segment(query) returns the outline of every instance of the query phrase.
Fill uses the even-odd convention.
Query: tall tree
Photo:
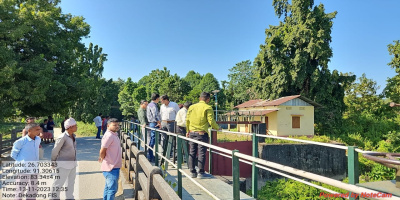
[[[137,87],[137,84],[132,81],[130,77],[129,77],[125,83],[121,91],[119,92],[118,97],[118,101],[120,104],[121,105],[120,110],[121,110],[123,115],[126,116],[133,115],[136,111],[134,108],[134,101],[133,96],[132,96],[134,91]]]
[[[84,20],[84,18],[62,13],[59,4],[60,0],[48,1],[31,0],[33,1],[5,0],[0,2],[0,14],[1,18],[0,29],[0,99],[2,106],[10,109],[0,109],[0,117],[9,116],[13,110],[20,110],[25,115],[41,116],[56,113],[65,113],[72,104],[82,95],[83,89],[86,85],[84,65],[79,58],[88,53],[81,39],[88,36],[91,27]],[[106,60],[104,55],[104,60],[88,59],[100,63],[90,63],[90,73],[102,74],[102,62]]]
[[[188,83],[180,78],[177,74],[174,74],[174,75],[167,78],[160,87],[159,90],[161,95],[165,94],[169,96],[170,100],[179,103],[183,103],[184,99],[184,98],[189,92],[191,88],[190,87]]]
[[[389,44],[388,46],[388,50],[390,55],[393,56],[390,63],[387,64],[392,68],[395,69],[396,74],[393,78],[388,78],[387,83],[387,85],[384,91],[386,97],[390,98],[391,100],[396,102],[400,102],[400,41],[398,40],[393,42],[395,43],[393,44]]]
[[[249,100],[252,98],[255,98],[255,92],[252,90],[254,89],[253,84],[255,78],[254,73],[254,67],[249,59],[236,64],[235,66],[228,70],[231,72],[228,75],[228,83],[227,90],[226,92],[230,95],[228,95],[231,99],[229,100],[235,104],[233,105],[237,105]]]
[[[367,78],[365,74],[358,78],[358,82],[351,84],[346,90],[345,102],[347,107],[346,112],[346,116],[353,116],[357,118],[361,115],[372,115],[377,117],[381,117],[388,114],[390,109],[384,102],[381,96],[376,93],[379,88],[376,81]]]
[[[106,93],[101,91],[107,87],[108,87],[112,84],[112,80],[108,81],[102,78],[102,73],[104,68],[103,65],[106,60],[107,54],[104,54],[102,48],[97,46],[90,43],[88,48],[84,51],[80,52],[80,55],[77,61],[74,65],[75,71],[78,76],[73,84],[76,84],[76,87],[70,87],[72,88],[76,88],[75,92],[69,88],[67,93],[77,93],[80,95],[72,101],[73,105],[71,105],[69,110],[70,114],[78,120],[89,122],[100,112],[107,113],[110,105],[105,103],[110,99],[104,100],[102,99]],[[59,110],[58,109],[58,113],[66,113]]]
[[[150,99],[152,93],[160,93],[159,89],[167,78],[170,77],[170,70],[168,70],[165,66],[162,70],[158,69],[154,70],[153,69],[149,75],[142,77],[138,82],[139,85],[143,85],[146,87],[147,99]]]
[[[354,77],[346,77],[335,70],[332,74],[328,68],[328,64],[332,55],[332,49],[330,48],[331,36],[331,31],[336,12],[326,13],[323,4],[314,7],[314,1],[310,0],[292,0],[290,5],[289,0],[274,0],[273,4],[275,12],[278,17],[284,16],[282,21],[276,26],[270,26],[266,31],[266,36],[265,45],[261,45],[261,50],[255,60],[256,74],[255,88],[260,98],[269,99],[273,99],[284,96],[298,94],[303,95],[324,105],[324,108],[317,112],[316,121],[329,128],[338,121],[341,117],[345,107],[343,100],[344,94],[344,90],[343,86],[352,82]],[[331,94],[335,94],[338,98],[333,98]]]
[[[196,72],[192,70],[190,70],[183,79],[183,80],[187,82],[192,89],[198,85],[203,77],[202,75],[197,72]]]
[[[133,100],[134,104],[134,108],[135,114],[133,115],[137,116],[137,111],[140,106],[140,102],[141,100],[145,100],[150,101],[149,97],[148,99],[147,96],[146,91],[146,87],[142,85],[139,85],[134,91],[132,95]]]

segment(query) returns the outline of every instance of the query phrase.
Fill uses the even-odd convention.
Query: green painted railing
[[[351,193],[353,192],[360,193],[361,191],[370,192],[380,192],[357,186],[356,185],[359,181],[359,165],[357,147],[353,146],[343,146],[318,142],[288,138],[284,138],[275,136],[263,135],[255,133],[243,133],[227,131],[221,131],[236,134],[252,135],[252,156],[242,154],[237,150],[233,150],[233,151],[216,146],[212,142],[217,130],[212,130],[212,134],[210,134],[210,140],[209,144],[201,143],[176,134],[174,134],[177,140],[177,154],[178,190],[178,196],[182,199],[182,165],[183,159],[182,144],[189,141],[198,143],[208,147],[209,151],[209,173],[212,174],[212,161],[214,152],[221,155],[218,151],[226,154],[225,157],[230,157],[232,161],[233,192],[232,196],[234,200],[240,199],[239,180],[239,163],[242,162],[252,165],[252,196],[257,199],[258,195],[258,172],[259,168],[269,170],[265,167],[269,167],[282,170],[282,171],[308,179],[331,185],[339,188],[347,190]],[[275,163],[266,161],[258,158],[258,137],[279,139],[284,140],[290,140],[300,142],[336,148],[347,150],[348,154],[348,168],[349,184],[332,179],[282,165]],[[145,145],[144,144],[146,153],[148,149],[147,144],[148,143],[147,138],[148,130],[155,130],[155,144],[158,144],[159,139],[159,135],[161,132],[171,134],[167,132],[147,127],[146,126],[144,135]],[[158,153],[159,152],[158,145],[154,145],[155,162],[156,166],[160,166],[158,162],[159,158]],[[327,189],[302,180],[304,182],[308,185],[331,192],[332,190]],[[129,131],[129,124],[130,122],[124,121],[122,126],[125,131]],[[285,175],[285,177],[300,181],[299,179],[289,175]],[[141,130],[139,126],[138,132],[141,136]],[[212,195],[209,191],[205,191],[211,195]],[[398,199],[396,196],[392,199]],[[141,126],[139,124],[133,123],[136,125]]]

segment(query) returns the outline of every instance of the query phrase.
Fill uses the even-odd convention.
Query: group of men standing
[[[155,128],[159,128],[162,130],[173,133],[177,133],[195,140],[207,143],[209,140],[208,130],[210,126],[214,129],[220,129],[214,118],[214,112],[209,104],[211,94],[204,92],[200,94],[199,103],[192,105],[187,101],[180,110],[177,103],[170,101],[167,95],[152,94],[150,103],[144,100],[140,101],[140,107],[138,111],[138,117],[144,134],[146,125],[152,128],[148,137],[148,145],[153,149],[155,144]],[[63,128],[65,131],[56,139],[54,147],[51,154],[51,161],[56,163],[59,178],[53,182],[53,188],[61,188],[66,182],[67,191],[65,191],[67,199],[74,199],[74,186],[76,174],[77,161],[76,156],[76,139],[77,123],[72,117],[63,121]],[[118,189],[118,181],[122,164],[122,155],[119,137],[118,138],[119,124],[118,119],[112,118],[107,121],[107,129],[102,138],[98,161],[101,162],[101,169],[106,180],[106,183],[103,195],[103,199],[114,199],[116,193]],[[40,133],[44,130],[37,124],[33,122],[27,124],[24,130],[27,134],[14,143],[11,153],[11,157],[17,162],[26,162],[39,161],[39,148],[41,141]],[[204,178],[205,155],[207,148],[200,144],[190,141],[189,144],[190,148],[189,167],[193,178]],[[161,133],[161,143],[163,147],[163,154],[165,157],[169,137],[166,133]],[[97,137],[100,138],[100,131],[104,125],[100,114],[94,120],[98,128]],[[26,181],[28,187],[37,187],[34,185],[30,185],[27,183],[33,183],[35,176],[28,175],[32,178],[16,181]],[[149,147],[147,157],[149,161],[154,161],[154,156],[153,152]],[[198,154],[198,171],[195,170],[197,154]],[[59,199],[60,191],[56,191],[57,195],[55,199]],[[158,106],[160,100],[162,104],[159,110]],[[34,189],[29,193],[35,193]]]
[[[141,100],[140,107],[137,112],[140,123],[142,126],[142,133],[144,133],[146,125],[152,128],[149,134],[147,134],[147,139],[149,147],[147,157],[149,161],[154,162],[154,154],[152,148],[154,148],[155,142],[155,137],[156,133],[155,128],[159,128],[162,130],[173,133],[177,133],[195,140],[208,143],[209,139],[208,130],[210,126],[214,129],[220,129],[214,118],[214,113],[212,107],[208,104],[210,101],[210,93],[204,92],[200,94],[199,103],[193,105],[189,102],[184,103],[183,107],[180,109],[177,103],[170,101],[167,95],[160,96],[156,93],[152,94],[150,104],[145,100]],[[195,142],[189,142],[190,150],[189,165],[192,177],[203,178],[204,176],[205,154],[207,149],[206,147]],[[165,133],[161,133],[161,143],[163,151],[163,155],[166,156],[166,153],[169,136]],[[198,153],[198,165],[199,171],[197,172],[195,168],[195,161]],[[175,137],[173,137],[172,143],[176,144]],[[161,101],[162,105],[158,108],[157,104]],[[176,149],[174,145],[173,150]]]
[[[66,186],[67,190],[60,189],[53,191],[56,194],[51,198],[56,199],[60,199],[60,191],[65,191],[67,199],[74,199],[73,192],[74,194],[74,187],[76,172],[76,148],[75,133],[77,129],[76,121],[71,117],[64,122],[65,132],[60,135],[56,140],[54,147],[52,150],[51,155],[52,166],[57,168],[57,177],[60,177],[54,180],[52,188],[62,188],[65,182],[67,181]],[[25,166],[33,165],[37,166],[37,162],[39,161],[39,148],[43,131],[39,124],[31,121],[26,124],[23,132],[27,134],[14,142],[11,152],[11,156],[17,163],[25,163]],[[28,174],[19,174],[19,177],[24,177],[24,179],[19,179],[15,182],[25,182],[27,187],[30,188],[27,193],[27,199],[36,199],[35,195],[38,191],[36,181],[37,183],[38,171],[36,170],[30,170]],[[19,187],[16,191],[18,194],[23,192],[28,189]]]
[[[76,173],[77,161],[76,137],[75,133],[77,130],[77,123],[72,117],[63,121],[63,129],[66,129],[57,138],[51,153],[51,166],[57,168],[57,177],[52,184],[52,188],[57,188],[54,193],[51,199],[60,199],[60,192],[65,190],[66,199],[75,199],[74,194],[74,189]],[[103,195],[103,199],[109,200],[113,200],[118,189],[119,172],[122,165],[120,141],[118,136],[119,124],[118,119],[112,118],[107,121],[107,131],[105,132],[101,142],[101,147],[98,160],[101,164],[101,169],[106,180],[106,183]],[[17,163],[25,163],[26,166],[30,163],[38,163],[39,159],[39,148],[43,130],[38,124],[32,120],[27,123],[23,132],[27,134],[14,142],[11,152],[11,156]],[[26,187],[30,188],[29,190],[20,187],[16,192],[18,196],[28,190],[26,195],[27,199],[36,199],[37,191],[37,185],[33,184],[37,181],[38,171],[33,170],[28,174],[19,174],[19,177],[25,177],[16,181],[21,183],[24,182]],[[65,189],[58,189],[63,187],[65,183]]]

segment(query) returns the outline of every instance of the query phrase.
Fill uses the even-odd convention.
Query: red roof
[[[282,97],[278,99],[270,101],[266,100],[259,100],[261,99],[255,100],[251,100],[243,103],[237,106],[234,107],[236,108],[240,108],[257,107],[276,106],[278,106],[284,103],[294,99],[299,98],[304,101],[314,106],[315,107],[322,107],[321,105],[311,100],[300,95],[292,95],[294,96],[290,96]]]
[[[237,112],[233,111],[225,114],[230,115],[237,115],[235,114],[242,115],[248,115],[259,116],[263,116],[269,113],[274,112],[279,110],[250,110],[248,111],[235,111]]]
[[[258,99],[254,100],[250,100],[241,104],[240,104],[234,107],[236,108],[240,108],[253,107],[251,106],[259,102],[264,101],[261,99]]]
[[[277,106],[282,104],[293,99],[300,97],[300,95],[294,95],[292,96],[282,97],[278,99],[270,101],[263,101],[255,104],[254,103],[252,107],[258,107],[273,106]]]

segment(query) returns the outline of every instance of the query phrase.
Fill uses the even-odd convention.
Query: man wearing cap
[[[26,132],[27,130],[27,135],[22,137],[14,142],[11,152],[11,157],[18,163],[23,163],[27,167],[16,167],[21,171],[25,169],[30,170],[30,174],[29,172],[25,174],[20,173],[18,174],[20,178],[16,178],[15,182],[19,183],[20,187],[17,187],[15,191],[18,194],[22,194],[27,190],[27,199],[37,199],[34,197],[37,192],[37,184],[31,184],[37,182],[37,175],[32,168],[29,163],[34,163],[39,161],[39,147],[41,140],[39,136],[38,136],[42,130],[38,124],[34,123],[28,123],[25,127]]]
[[[118,181],[120,173],[120,169],[122,166],[122,153],[120,140],[118,136],[119,124],[118,120],[115,118],[110,118],[107,123],[107,130],[102,139],[100,153],[98,161],[101,162],[101,171],[103,171],[103,175],[106,180],[103,196],[103,200],[113,200],[118,189]]]
[[[51,161],[57,161],[58,175],[60,178],[55,180],[53,184],[53,188],[62,188],[67,179],[68,179],[66,186],[67,190],[66,191],[66,199],[74,199],[74,188],[76,173],[76,168],[77,164],[76,159],[76,135],[74,134],[77,130],[77,123],[73,118],[69,118],[64,122],[64,126],[66,131],[59,136],[56,140],[54,147],[51,154]],[[55,198],[60,199],[60,190],[56,190],[57,197]]]
[[[187,132],[186,136],[192,139],[203,142],[207,143],[209,140],[209,136],[207,132],[210,126],[214,129],[220,129],[214,118],[214,114],[213,110],[211,106],[206,103],[210,103],[210,94],[206,92],[202,92],[199,99],[199,103],[193,105],[188,109],[186,121]],[[191,178],[203,178],[204,174],[205,156],[207,148],[201,145],[194,142],[189,142],[190,148],[189,164],[189,168],[191,172]],[[198,163],[199,173],[196,171],[194,162],[197,156],[196,156],[198,151]]]

